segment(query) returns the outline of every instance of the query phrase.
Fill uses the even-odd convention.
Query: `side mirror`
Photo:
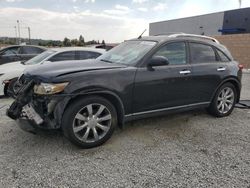
[[[149,67],[162,66],[170,64],[169,63],[168,59],[163,56],[156,56],[152,57],[152,58],[148,64]]]
[[[27,60],[21,60],[20,63],[24,65]]]

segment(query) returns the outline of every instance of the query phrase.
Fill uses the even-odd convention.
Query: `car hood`
[[[25,66],[19,61],[15,62],[9,63],[1,65],[0,66],[0,73],[4,73],[8,72],[12,70],[16,70],[17,69],[22,68]]]
[[[40,66],[32,67],[25,69],[24,74],[29,77],[34,79],[38,79],[44,81],[52,81],[51,79],[69,75],[69,78],[72,74],[77,73],[91,71],[97,70],[110,69],[121,68],[126,67],[125,65],[110,63],[103,62],[95,59],[96,60],[90,60],[72,61],[54,62],[42,64]]]

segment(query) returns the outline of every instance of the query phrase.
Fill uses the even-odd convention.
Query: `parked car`
[[[21,61],[9,63],[4,65],[0,66],[0,96],[3,95],[7,95],[14,96],[16,91],[19,87],[16,83],[17,80],[19,76],[21,76],[25,68],[29,67],[38,66],[36,65],[46,64],[57,61],[74,60],[94,59],[101,55],[106,51],[102,49],[87,48],[85,47],[66,47],[64,48],[53,48],[46,51],[27,61]]]
[[[19,81],[23,86],[16,99],[7,112],[8,116],[17,120],[21,128],[31,132],[37,129],[62,129],[66,137],[75,144],[84,148],[89,148],[98,146],[110,139],[116,125],[122,127],[125,122],[141,118],[150,117],[167,113],[188,110],[198,108],[207,108],[209,113],[217,117],[225,117],[232,113],[235,104],[239,101],[241,86],[242,66],[237,63],[226,48],[213,38],[186,34],[172,34],[161,36],[152,36],[126,41],[94,60],[87,60],[80,63],[56,63],[26,70]]]
[[[12,45],[14,46],[9,46],[4,48],[0,50],[0,65],[2,65],[11,62],[17,61],[21,61],[28,60],[41,53],[45,51],[46,49],[46,48],[38,46],[30,45]]]

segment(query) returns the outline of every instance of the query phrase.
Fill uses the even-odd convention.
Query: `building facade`
[[[174,32],[181,32],[193,34],[206,35],[212,36],[216,35],[235,34],[250,33],[250,8],[241,8],[243,9],[238,9],[221,12],[203,15],[185,18],[171,20],[152,23],[150,23],[149,28],[149,35],[156,35],[169,33]]]

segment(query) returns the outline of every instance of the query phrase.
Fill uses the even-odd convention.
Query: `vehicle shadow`
[[[190,127],[190,122],[193,118],[197,116],[201,116],[206,118],[209,117],[204,110],[185,112],[177,114],[166,115],[157,117],[134,121],[126,124],[122,130],[117,128],[111,139],[101,146],[96,148],[84,150],[70,143],[63,135],[62,131],[58,130],[48,131],[42,130],[35,134],[25,132],[21,130],[15,126],[11,132],[12,137],[16,139],[11,141],[11,146],[4,146],[7,147],[11,147],[16,150],[17,153],[23,154],[27,152],[33,151],[33,153],[38,153],[42,155],[55,152],[59,153],[64,154],[80,153],[84,155],[90,155],[96,152],[99,152],[103,150],[119,151],[120,150],[131,147],[137,147],[140,145],[147,147],[152,147],[159,143],[162,139],[175,141],[175,140],[185,136],[186,133]]]

